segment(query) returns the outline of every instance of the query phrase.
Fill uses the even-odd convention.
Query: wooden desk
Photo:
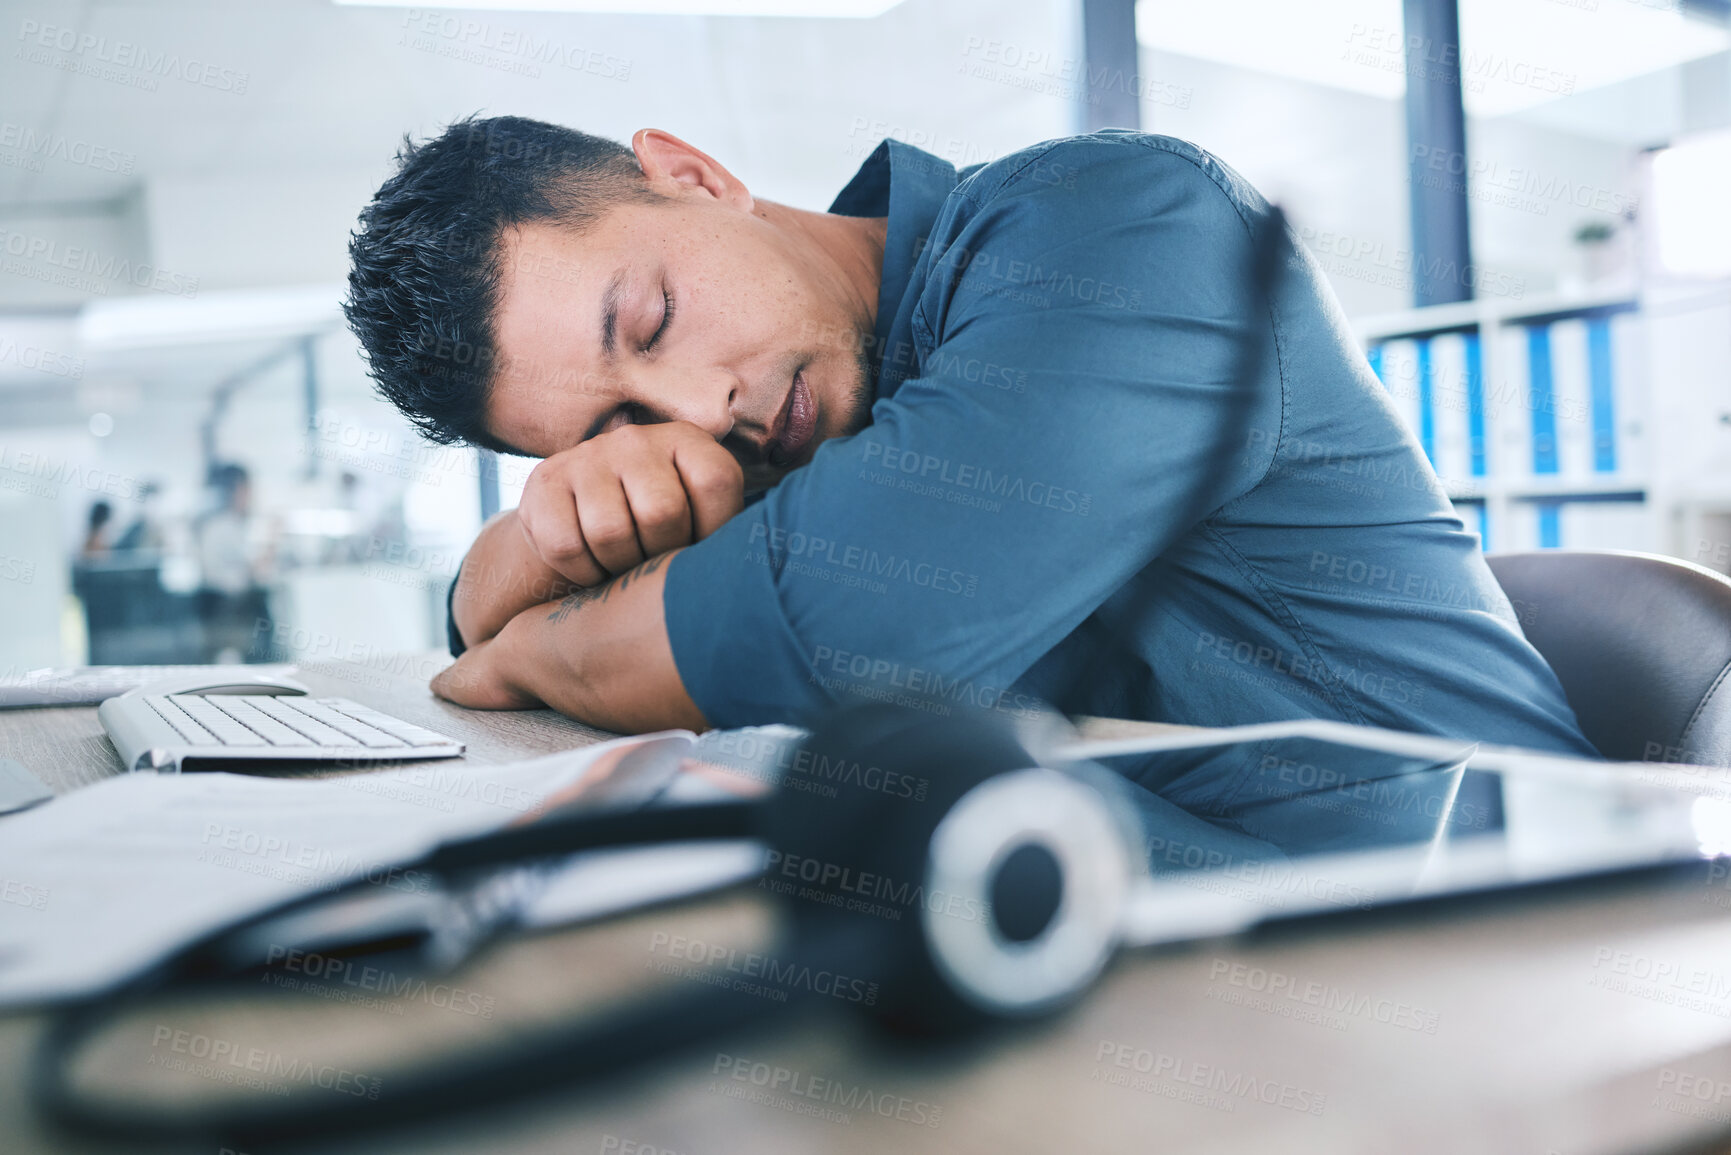
[[[851,1013],[810,1013],[697,1049],[599,1086],[350,1141],[264,1149],[377,1153],[516,1152],[710,1155],[775,1152],[1343,1152],[1504,1151],[1577,1153],[1682,1147],[1731,1125],[1731,889],[1631,888],[1418,920],[1358,918],[1308,932],[1124,958],[1081,1005],[1049,1022],[964,1045],[941,1047],[890,1042]],[[674,934],[711,942],[761,943],[766,907],[755,893],[511,944],[486,954],[449,980],[489,1001],[486,1019],[407,999],[398,1015],[387,1006],[177,1007],[172,1025],[218,1038],[261,1039],[279,1052],[324,1057],[338,1045],[352,1070],[378,1069],[392,1057],[526,1027],[571,1007],[595,1004],[666,956],[664,944]],[[341,693],[470,741],[472,757],[491,761],[585,744],[601,735],[549,714],[469,714],[430,699],[419,670],[371,687],[344,678],[354,671],[311,666],[303,675],[320,693]],[[47,775],[63,790],[119,770],[89,709],[0,713],[2,751]],[[46,1132],[27,1108],[21,1081],[44,1017],[24,1013],[0,1019],[0,1147],[11,1154],[157,1151],[137,1142],[101,1144]],[[774,1096],[750,1079],[786,1071]],[[210,1145],[160,1148],[217,1154]],[[1091,723],[1093,734],[1125,725]]]
[[[333,661],[301,664],[291,676],[309,686],[315,695],[349,698],[466,742],[468,759],[493,764],[579,747],[614,736],[549,711],[483,712],[464,709],[434,697],[426,687],[433,674],[451,661],[448,655],[436,652],[385,657],[368,664]],[[94,707],[57,707],[48,709],[0,710],[0,752],[21,762],[59,794],[123,772],[121,763],[103,730]]]

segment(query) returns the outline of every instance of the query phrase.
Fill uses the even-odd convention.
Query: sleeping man
[[[431,437],[540,458],[517,508],[490,521],[464,561],[451,603],[453,665],[433,681],[437,694],[479,708],[547,707],[620,732],[807,721],[837,704],[879,699],[937,711],[1028,711],[1047,701],[1065,712],[1209,726],[1317,717],[1592,756],[1570,708],[1357,345],[1314,264],[1283,235],[1279,275],[1265,294],[1247,273],[1267,203],[1223,162],[1178,139],[1114,130],[1052,141],[961,171],[911,145],[885,140],[823,213],[760,200],[723,164],[666,132],[644,129],[626,146],[539,121],[508,117],[465,121],[403,152],[354,234],[348,312],[380,390]],[[1226,823],[1245,782],[1212,770],[1141,783],[1189,811]]]

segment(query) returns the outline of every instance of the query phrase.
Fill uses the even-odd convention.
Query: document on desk
[[[125,775],[79,790],[26,812],[0,818],[0,1007],[54,1001],[91,994],[141,970],[197,936],[289,900],[360,878],[404,890],[426,890],[434,880],[405,866],[441,842],[524,821],[550,806],[570,804],[587,790],[613,804],[642,804],[616,771],[625,758],[671,758],[675,766],[658,782],[671,800],[694,800],[719,787],[676,768],[707,759],[720,738],[679,731],[615,741],[504,766],[446,762],[322,779],[275,779],[226,774]],[[612,870],[588,855],[551,874],[522,917],[543,926],[601,913],[620,902],[691,882],[719,868],[714,860],[633,850],[619,855]],[[761,790],[799,731],[773,726],[750,765],[732,756],[713,759]],[[737,846],[729,869],[739,874]]]

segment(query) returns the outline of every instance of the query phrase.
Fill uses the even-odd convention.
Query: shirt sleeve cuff
[[[709,538],[679,553],[669,564],[664,587],[664,619],[676,667],[686,690],[711,727],[726,728],[765,724],[810,722],[831,700],[812,672],[812,658],[784,616],[774,571],[763,552],[750,547],[764,536],[762,505],[744,511]]]
[[[454,594],[461,571],[461,563],[458,571],[453,577],[448,588],[446,603],[447,615],[446,622],[448,647],[453,658],[461,657],[467,648],[455,623],[453,610]]]

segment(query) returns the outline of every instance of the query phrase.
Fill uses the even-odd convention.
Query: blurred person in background
[[[332,542],[326,560],[330,563],[358,564],[400,555],[408,540],[402,493],[376,483],[370,484],[351,471],[344,471],[339,478],[338,508],[353,514],[351,532],[344,538]]]
[[[162,487],[157,481],[146,481],[140,487],[138,493],[139,508],[132,521],[113,544],[115,552],[132,551],[145,551],[160,552],[164,546],[164,533],[158,515],[158,509]]]
[[[270,628],[268,597],[261,580],[269,566],[269,554],[256,552],[251,541],[252,493],[250,476],[244,465],[225,463],[212,467],[209,484],[216,496],[216,507],[195,522],[194,536],[201,577],[197,600],[198,615],[204,631],[204,661],[265,661]]]
[[[112,518],[112,506],[106,501],[99,500],[93,503],[89,511],[86,534],[80,547],[80,558],[87,560],[106,556],[110,547],[106,539],[107,528]]]

